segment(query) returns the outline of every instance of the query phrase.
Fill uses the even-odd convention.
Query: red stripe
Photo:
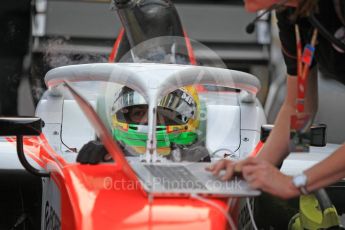
[[[42,142],[41,145],[45,151],[43,152],[45,156],[46,156],[53,160],[58,160],[58,161],[61,165],[63,167],[67,165],[67,161],[66,163],[65,159],[55,152],[55,151],[49,144],[49,143],[44,134],[41,134],[39,138],[41,141]]]
[[[256,157],[257,156],[259,152],[262,148],[264,145],[264,143],[260,141],[259,141],[254,150],[251,152],[250,157]]]
[[[49,144],[47,140],[43,134],[42,134],[38,137],[34,137],[24,138],[23,140],[23,144],[24,154],[28,157],[29,157],[36,162],[39,166],[48,171],[51,171],[51,169],[48,169],[48,165],[54,166],[55,169],[61,174],[62,174],[62,168],[67,164],[65,160],[54,151]],[[16,145],[16,138],[9,138],[9,137],[5,139],[14,145]]]
[[[122,39],[124,35],[124,28],[121,28],[121,29],[117,38],[115,42],[111,53],[108,59],[109,64],[110,63],[113,63],[115,61],[116,55],[117,57],[119,47]]]
[[[196,65],[197,64],[194,52],[189,38],[186,32],[184,31],[183,31],[185,39],[187,50],[190,61],[192,65]]]
[[[24,145],[23,147],[24,151],[24,154],[29,157],[37,163],[40,167],[45,168],[45,166],[46,164],[40,159],[31,151]],[[16,138],[12,138],[8,137],[5,139],[12,144],[16,146]]]
[[[188,54],[190,61],[190,63],[193,65],[197,65],[197,63],[193,48],[191,44],[190,38],[188,36],[186,32],[187,31],[183,31],[185,39]],[[205,92],[207,91],[204,86],[199,84],[200,85],[196,85],[195,87],[198,93],[199,92]]]

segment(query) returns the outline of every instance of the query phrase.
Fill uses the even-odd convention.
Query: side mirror
[[[0,136],[38,136],[42,133],[42,128],[44,125],[43,121],[39,118],[35,117],[0,117]]]
[[[49,177],[49,173],[43,172],[33,167],[27,160],[24,153],[23,144],[23,136],[39,136],[42,131],[42,127],[44,127],[44,122],[40,118],[34,117],[0,117],[0,136],[16,136],[17,146],[17,154],[20,161],[24,168],[30,173],[36,176],[45,177]]]
[[[326,137],[326,132],[327,126],[324,124],[315,124],[317,125],[312,125],[310,128],[310,145],[313,146],[318,147],[322,147],[326,146],[327,142]],[[274,126],[275,125],[270,125],[266,124],[268,125],[262,125],[261,130],[260,140],[261,142],[265,142]]]

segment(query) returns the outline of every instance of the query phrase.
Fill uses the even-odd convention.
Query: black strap
[[[314,14],[313,14],[308,18],[310,22],[313,26],[319,30],[320,34],[330,42],[332,43],[341,49],[345,51],[345,44],[336,38],[322,25],[318,19],[317,20]]]
[[[342,0],[334,0],[334,5],[335,11],[339,19],[345,27],[345,18],[344,14],[345,12],[345,8],[344,1]]]

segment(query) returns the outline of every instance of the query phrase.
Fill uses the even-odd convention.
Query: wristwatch
[[[309,194],[308,190],[306,188],[308,178],[307,177],[304,173],[300,173],[302,174],[299,174],[293,177],[292,180],[293,185],[300,190],[301,194],[305,195]]]

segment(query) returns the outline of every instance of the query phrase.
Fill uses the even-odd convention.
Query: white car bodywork
[[[258,80],[253,76],[245,73],[217,68],[205,67],[158,64],[128,64],[98,64],[63,67],[47,74],[46,81],[48,86],[53,86],[47,92],[37,107],[36,116],[40,117],[46,122],[43,131],[54,149],[64,155],[71,155],[65,145],[79,149],[88,141],[95,138],[95,133],[77,104],[65,89],[59,87],[55,88],[63,79],[79,83],[75,84],[83,95],[90,101],[109,128],[110,124],[110,108],[114,99],[114,94],[119,88],[117,84],[110,84],[99,81],[108,81],[121,82],[141,92],[140,84],[127,79],[118,78],[118,73],[128,75],[130,71],[137,73],[139,77],[144,79],[154,75],[161,79],[181,71],[188,71],[195,74],[205,71],[203,78],[195,81],[195,77],[182,77],[177,82],[175,76],[172,81],[176,81],[164,92],[192,83],[203,83],[233,86],[239,88],[249,88],[248,93],[236,91],[224,92],[201,92],[199,95],[202,106],[201,117],[200,134],[205,140],[206,146],[210,153],[214,153],[213,159],[219,159],[225,154],[234,159],[244,158],[251,152],[259,141],[261,125],[267,123],[261,106],[255,95],[260,86]],[[148,85],[152,86],[152,82],[157,82],[153,77]],[[98,72],[102,72],[104,80],[99,77]],[[87,76],[82,74],[87,72]]]

